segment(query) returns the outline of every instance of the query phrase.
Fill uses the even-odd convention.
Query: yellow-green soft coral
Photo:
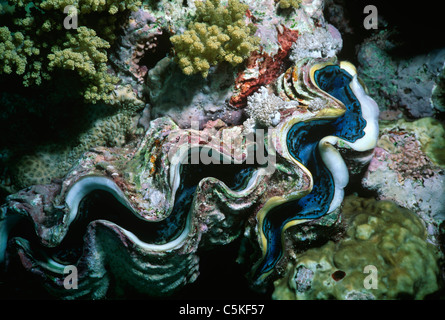
[[[123,11],[127,9],[132,10],[137,10],[137,6],[141,6],[141,1],[137,0],[126,0],[128,1],[115,0],[52,0],[41,1],[40,6],[41,8],[46,10],[53,9],[63,9],[67,6],[71,5],[77,7],[80,14],[84,14],[94,12],[100,12],[107,11],[111,14],[115,14],[119,11]]]
[[[226,61],[234,65],[240,64],[252,51],[256,50],[259,43],[259,38],[254,36],[256,28],[251,24],[246,24],[245,20],[245,16],[248,6],[239,2],[238,0],[229,0],[228,5],[224,6],[217,0],[208,0],[204,2],[200,1],[195,2],[196,8],[196,17],[194,21],[189,24],[188,29],[181,35],[172,36],[170,39],[175,49],[177,62],[185,74],[189,75],[199,73],[204,77],[207,77],[210,67],[224,61]]]
[[[137,8],[143,4],[140,0],[69,0],[46,0],[42,1],[22,0],[9,0],[10,3],[17,6],[22,7],[32,4],[44,10],[54,10],[63,11],[66,6],[73,6],[78,9],[78,13],[85,14],[96,12],[102,12],[106,11],[111,14],[115,14],[120,11],[131,10],[137,10]],[[6,8],[10,8],[10,6],[6,3],[0,4]]]
[[[274,299],[390,299],[407,298],[422,299],[428,295],[436,292],[439,288],[440,273],[438,263],[440,255],[439,250],[427,241],[427,231],[422,221],[413,213],[389,201],[379,201],[350,196],[343,203],[342,214],[348,228],[344,239],[337,242],[330,241],[322,247],[311,249],[296,256],[294,262],[288,265],[285,277],[275,282],[275,290],[273,295]],[[373,269],[373,279],[368,278],[371,274],[366,268]]]
[[[301,1],[302,0],[280,0],[279,3],[279,7],[282,9],[287,9],[292,7],[293,8],[298,9],[300,5]]]
[[[14,71],[20,75],[25,74],[26,66],[28,60],[27,58],[33,55],[38,55],[40,51],[38,48],[34,47],[34,42],[29,39],[29,37],[25,37],[22,32],[11,32],[8,27],[0,27],[0,71],[4,73],[9,74]]]
[[[119,79],[107,73],[107,51],[115,38],[116,13],[128,10],[135,10],[141,5],[141,1],[136,0],[116,1],[90,0],[49,0],[43,1],[11,0],[1,2],[0,15],[0,21],[5,21],[6,26],[0,26],[0,73],[10,74],[15,73],[22,77],[24,86],[40,85],[45,80],[51,79],[53,74],[59,70],[70,70],[78,74],[82,85],[81,92],[86,102],[95,103],[99,101],[109,102],[111,98],[111,93]],[[67,30],[63,27],[64,19],[68,16],[64,12],[64,8],[69,5],[74,6],[78,10],[79,28]],[[92,14],[103,11],[107,13],[99,18]]]
[[[67,41],[63,43],[63,49],[56,47],[51,48],[52,53],[48,55],[49,64],[48,65],[50,71],[55,68],[59,68],[76,71],[82,78],[87,80],[88,85],[84,92],[84,96],[87,101],[95,102],[99,100],[107,100],[108,94],[114,87],[118,80],[114,77],[108,74],[106,65],[107,59],[106,51],[110,46],[108,42],[97,36],[94,30],[83,27],[78,27],[76,35],[67,34]]]

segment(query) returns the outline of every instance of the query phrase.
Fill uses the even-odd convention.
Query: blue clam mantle
[[[310,71],[315,86],[340,102],[344,105],[344,113],[336,117],[317,116],[313,118],[295,122],[295,118],[290,120],[293,124],[288,126],[286,134],[286,146],[290,155],[304,171],[309,173],[312,180],[312,189],[298,198],[287,201],[280,201],[275,205],[265,205],[266,209],[259,212],[257,216],[259,223],[259,233],[262,238],[263,256],[255,272],[255,278],[259,279],[263,278],[269,274],[283,255],[282,237],[285,230],[290,226],[305,222],[309,219],[317,219],[333,211],[340,205],[343,198],[343,189],[349,181],[348,171],[344,162],[338,151],[333,147],[336,143],[341,142],[355,151],[364,151],[372,149],[377,141],[378,127],[377,121],[378,109],[374,101],[365,94],[357,79],[355,68],[348,63],[313,65]]]

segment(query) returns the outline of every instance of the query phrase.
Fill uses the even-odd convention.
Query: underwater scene
[[[421,4],[409,7],[403,1],[297,0],[0,0],[0,299],[89,300],[179,300],[183,299],[278,300],[444,300],[445,294],[445,42],[439,9]],[[232,313],[262,314],[255,306],[244,309],[233,307]],[[188,306],[178,314],[207,314]]]

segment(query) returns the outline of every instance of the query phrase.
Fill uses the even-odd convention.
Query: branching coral
[[[253,130],[254,126],[257,125],[261,127],[269,128],[275,126],[279,123],[281,116],[279,110],[281,109],[294,107],[298,106],[298,102],[295,100],[286,102],[274,94],[269,93],[267,87],[261,87],[257,92],[248,97],[248,102],[246,112],[249,118],[244,123],[244,132],[247,133]]]
[[[82,85],[81,92],[87,102],[95,103],[101,100],[106,102],[110,99],[109,95],[118,81],[117,77],[107,74],[107,51],[116,37],[114,32],[117,21],[115,14],[130,10],[135,10],[142,2],[133,0],[117,1],[79,0],[75,1],[57,0],[38,1],[18,0],[11,0],[3,3],[0,9],[1,20],[5,25],[0,27],[0,73],[10,74],[15,73],[22,77],[24,86],[42,85],[43,81],[53,78],[53,74],[59,70],[69,70],[79,74]],[[82,24],[76,29],[65,30],[63,24],[67,16],[64,12],[64,8],[69,5],[76,7]],[[98,12],[107,12],[108,14],[98,19],[94,14]]]
[[[224,61],[226,61],[234,65],[240,64],[252,51],[256,50],[260,39],[254,36],[255,28],[252,24],[246,24],[244,19],[248,6],[239,2],[238,0],[229,0],[227,7],[223,6],[218,0],[207,0],[206,2],[198,1],[195,3],[196,7],[196,17],[194,21],[189,24],[188,29],[183,34],[172,36],[170,39],[175,49],[177,62],[185,74],[189,75],[199,73],[204,77],[207,77],[210,67]]]
[[[317,58],[334,56],[337,52],[341,50],[343,43],[341,37],[336,29],[329,25],[327,28],[319,27],[314,29],[313,33],[305,33],[297,39],[297,40],[292,46],[292,50],[289,58],[294,62],[307,57],[312,57]]]

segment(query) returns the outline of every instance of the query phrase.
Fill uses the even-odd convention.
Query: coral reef
[[[429,159],[421,150],[420,145],[413,135],[403,131],[392,131],[390,135],[383,135],[381,138],[381,142],[385,142],[390,146],[394,145],[394,148],[390,148],[389,161],[389,168],[397,173],[398,177],[398,181],[402,184],[406,178],[416,181],[422,182],[434,175],[433,165]]]
[[[10,188],[18,190],[27,186],[38,184],[45,184],[49,183],[54,179],[59,179],[68,173],[68,171],[78,160],[80,156],[91,148],[99,146],[119,147],[129,142],[130,138],[142,133],[140,129],[135,125],[139,117],[138,112],[143,106],[134,99],[126,106],[125,98],[121,97],[115,99],[121,99],[122,109],[117,114],[114,107],[103,105],[90,105],[84,114],[85,118],[84,131],[79,135],[75,137],[69,137],[66,141],[49,143],[32,152],[28,152],[20,156],[14,156],[15,161],[9,165],[8,176]]]
[[[248,103],[245,111],[249,118],[244,122],[245,132],[250,132],[254,129],[255,125],[265,128],[269,128],[275,126],[277,126],[281,118],[280,109],[290,108],[294,108],[298,106],[298,102],[294,101],[288,102],[283,100],[273,93],[269,93],[267,87],[261,87],[257,92],[248,97]]]
[[[440,290],[438,283],[439,272],[438,261],[440,254],[435,246],[427,242],[427,231],[421,219],[411,212],[389,201],[377,201],[349,195],[344,201],[341,215],[346,228],[344,238],[336,242],[330,241],[321,247],[310,249],[295,256],[292,262],[288,264],[285,277],[276,281],[273,299],[340,299],[344,300],[405,299],[422,299]],[[376,278],[369,280],[370,271],[366,271],[366,266],[373,266]]]
[[[67,41],[63,45],[55,45],[47,50],[47,59],[42,62],[48,70],[52,69],[52,79],[38,86],[31,86],[20,92],[0,92],[1,100],[5,107],[1,123],[12,123],[2,144],[9,156],[3,160],[7,169],[2,172],[2,179],[6,182],[0,188],[14,192],[33,184],[46,183],[64,176],[81,155],[91,147],[102,146],[119,146],[128,141],[137,133],[138,112],[147,106],[140,81],[135,84],[134,79],[142,80],[135,62],[141,57],[137,50],[140,42],[153,40],[151,27],[157,30],[153,23],[145,28],[137,29],[144,23],[153,21],[153,17],[142,10],[131,13],[126,21],[120,14],[110,15],[106,14],[96,21],[89,20],[97,13],[112,8],[113,3],[98,6],[93,13],[87,2],[83,4],[83,14],[78,18],[92,26],[102,26],[98,29],[100,37],[90,27],[80,26],[74,31],[64,31],[64,37]],[[115,36],[113,30],[122,20],[128,33]],[[128,6],[123,2],[118,10],[125,15],[126,11],[135,9],[136,3],[127,2]],[[62,69],[76,70],[86,84],[78,83],[71,70],[60,73]],[[125,67],[129,61],[134,61],[134,67],[130,69],[130,77]],[[64,3],[60,2],[49,9],[59,10]],[[111,50],[110,43],[120,44],[121,52],[115,47]],[[48,10],[48,18],[59,14]],[[49,136],[60,138],[44,140]],[[61,39],[51,39],[56,44]],[[109,73],[112,65],[115,73]],[[4,78],[5,84],[10,80]],[[110,49],[113,53],[108,57]],[[126,61],[128,51],[130,56]],[[88,56],[94,60],[88,61]],[[107,23],[106,27],[101,25]]]
[[[122,82],[129,84],[135,82],[139,85],[143,83],[148,71],[148,67],[141,61],[145,56],[153,55],[158,46],[159,39],[163,34],[162,28],[152,12],[140,8],[136,11],[132,11],[126,22],[122,27],[123,33],[116,41],[119,45],[115,47],[109,58],[110,62],[117,70],[118,75]],[[126,79],[131,75],[132,79]]]
[[[115,14],[120,11],[127,10],[137,10],[138,6],[142,4],[140,0],[127,0],[123,1],[115,0],[103,2],[78,0],[76,1],[54,0],[46,0],[40,2],[39,7],[46,10],[55,9],[55,10],[59,9],[60,10],[65,8],[66,6],[71,5],[77,8],[81,14],[86,14],[92,12],[107,12],[110,14]]]
[[[325,9],[324,13],[326,20],[337,28],[344,35],[348,35],[354,32],[353,26],[352,28],[349,13],[345,4],[345,0],[325,0],[324,3]]]
[[[49,61],[48,66],[48,71],[51,72],[56,68],[71,70],[76,70],[81,78],[89,84],[83,93],[85,100],[95,103],[99,100],[109,102],[108,95],[114,88],[119,79],[108,74],[106,65],[107,57],[105,50],[110,47],[108,42],[96,36],[96,31],[83,27],[79,27],[75,36],[68,34],[64,47],[69,46],[62,50],[53,46],[50,53],[47,57]]]
[[[193,128],[184,130],[168,117],[153,119],[144,137],[135,144],[126,144],[119,147],[97,147],[85,153],[62,179],[43,186],[32,186],[7,197],[7,203],[1,207],[0,227],[4,231],[0,244],[1,262],[8,264],[19,259],[24,269],[41,279],[49,293],[65,298],[101,298],[110,293],[109,287],[119,287],[121,280],[139,292],[155,296],[171,294],[197,278],[199,250],[229,243],[241,235],[248,213],[254,216],[250,241],[257,247],[256,263],[251,280],[261,285],[274,271],[274,266],[288,259],[286,248],[280,246],[282,236],[290,226],[314,220],[308,229],[328,228],[335,223],[348,175],[343,158],[357,158],[357,154],[373,148],[377,128],[375,122],[377,115],[375,103],[364,92],[358,81],[352,65],[333,61],[310,59],[299,65],[299,72],[316,74],[314,83],[295,81],[302,94],[318,97],[325,95],[324,108],[316,111],[302,107],[297,103],[282,101],[289,106],[277,124],[277,131],[264,136],[252,134],[247,139],[242,133],[242,126],[227,127],[221,120],[207,122],[202,131]],[[63,270],[66,265],[76,265],[83,285],[80,291],[70,292],[63,288]],[[40,243],[36,248],[21,227],[13,228],[19,222],[32,224]],[[100,209],[114,197],[114,204],[123,204],[112,216],[104,216]],[[320,145],[304,141],[307,130],[322,133],[313,137],[321,140]],[[122,262],[126,260],[125,275],[110,286],[110,281],[122,268]],[[108,136],[106,132],[95,132],[95,139],[117,139],[115,135]],[[344,145],[355,152],[339,153],[335,146]],[[316,213],[311,212],[311,202],[320,203]],[[111,134],[119,129],[107,120]],[[275,215],[282,207],[288,216]],[[163,276],[152,277],[161,267]],[[267,160],[260,145],[267,148]],[[324,133],[326,125],[335,129]],[[317,199],[323,195],[332,195],[326,199]],[[351,131],[350,124],[356,122],[355,127]],[[263,88],[259,94],[267,95]],[[8,241],[11,231],[14,236]]]
[[[269,84],[276,80],[283,71],[284,61],[287,57],[292,44],[297,38],[298,33],[294,30],[282,26],[280,31],[277,35],[277,41],[280,45],[278,51],[273,55],[266,52],[256,53],[254,52],[249,58],[246,63],[246,70],[240,73],[235,80],[235,87],[230,102],[231,105],[237,108],[242,108],[246,106],[247,102],[247,97],[253,93],[261,87]]]
[[[317,28],[311,33],[306,33],[299,37],[296,42],[292,45],[289,59],[295,62],[304,58],[310,57],[317,58],[323,58],[336,56],[336,55],[341,49],[343,44],[341,36],[338,31],[332,26],[328,24],[327,28]]]
[[[211,74],[205,79],[200,75],[193,75],[189,76],[185,75],[175,62],[171,58],[167,57],[158,62],[158,64],[148,72],[147,90],[150,98],[151,108],[151,117],[155,118],[165,116],[170,116],[182,128],[189,128],[194,123],[199,123],[199,128],[202,129],[207,121],[220,119],[228,124],[235,125],[242,123],[242,112],[239,110],[233,110],[226,107],[227,102],[230,98],[233,86],[232,84],[235,77],[234,71],[230,65],[220,65],[217,73]]]
[[[282,16],[275,13],[276,6],[274,1],[264,1],[264,7],[251,5],[250,12],[256,19],[257,30],[255,34],[261,38],[260,51],[253,52],[246,62],[246,69],[238,74],[232,96],[230,100],[230,105],[239,108],[244,108],[247,104],[247,97],[261,88],[274,82],[289,66],[290,54],[294,51],[294,62],[302,57],[296,54],[311,51],[305,48],[309,45],[313,52],[313,57],[332,56],[341,49],[341,37],[338,31],[333,26],[326,23],[322,14],[323,3],[318,1],[302,2],[299,8],[291,11]],[[296,41],[302,36],[308,39],[297,45]],[[318,49],[313,46],[313,40],[319,45]],[[310,34],[317,35],[309,40]],[[314,54],[317,50],[321,54]],[[319,20],[319,25],[314,22]],[[321,45],[326,47],[325,50]]]
[[[0,227],[0,295],[44,295],[64,299],[191,297],[189,289],[205,299],[234,293],[245,298],[244,293],[269,298],[281,299],[425,299],[444,296],[445,263],[445,195],[444,50],[442,45],[424,46],[424,23],[411,31],[404,46],[398,42],[392,18],[378,5],[378,29],[366,29],[361,3],[341,0],[133,0],[118,1],[60,0],[0,0]],[[66,267],[77,269],[78,290],[66,290]]]
[[[442,68],[442,70],[438,78],[438,79],[433,88],[432,95],[431,97],[434,108],[440,112],[445,112],[445,92],[444,94],[445,86],[445,68]]]
[[[19,32],[11,33],[8,27],[0,27],[0,38],[1,42],[0,49],[3,57],[1,67],[2,73],[10,74],[13,70],[14,66],[17,74],[21,75],[25,73],[25,70],[28,56],[39,54],[40,50],[37,48],[33,47],[33,42],[28,39],[25,40],[23,33]],[[38,72],[41,67],[41,63],[36,63],[34,67]],[[36,82],[40,83],[42,78],[37,78]],[[48,77],[45,73],[43,77]]]

